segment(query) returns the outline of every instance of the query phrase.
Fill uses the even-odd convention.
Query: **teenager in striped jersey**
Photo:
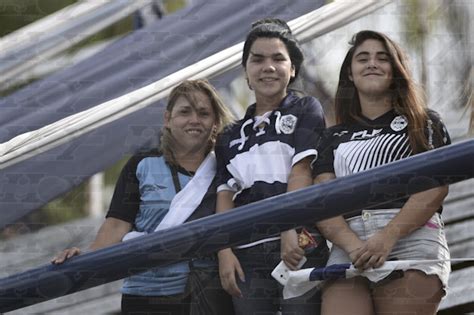
[[[423,96],[416,86],[407,66],[407,60],[401,48],[385,35],[374,31],[361,31],[355,35],[341,68],[335,104],[337,125],[326,130],[318,148],[319,157],[313,166],[313,175],[317,183],[363,171],[450,143],[449,136],[438,114],[426,108]],[[448,191],[448,187],[439,187],[412,195],[408,198],[387,202],[395,196],[386,191],[374,191],[371,197],[375,206],[361,211],[319,222],[318,226],[325,237],[334,244],[327,265],[352,262],[358,269],[379,268],[386,260],[449,259],[449,253],[440,216],[443,201]],[[324,286],[322,314],[435,314],[440,301],[446,290],[450,268],[449,262],[421,265],[404,273],[403,277],[373,284],[363,277],[330,281]]]

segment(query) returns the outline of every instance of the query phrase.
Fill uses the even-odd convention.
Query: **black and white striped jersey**
[[[408,157],[413,154],[410,144],[407,131],[408,122],[404,116],[397,114],[395,110],[390,111],[373,120],[362,117],[362,122],[351,124],[340,124],[327,129],[324,134],[318,147],[318,157],[313,166],[313,176],[328,172],[333,173],[338,177],[353,174]],[[426,130],[420,131],[425,133],[429,143],[432,148],[443,146],[451,143],[447,130],[437,113],[432,110],[428,111],[429,119]],[[407,199],[385,204],[382,208],[400,208]],[[380,197],[373,201],[380,203]]]
[[[315,147],[320,135],[325,127],[323,110],[317,99],[308,96],[300,98],[290,91],[278,108],[259,117],[254,116],[256,105],[254,104],[249,107],[244,118],[225,130],[218,138],[216,149],[218,185],[218,191],[229,190],[236,192],[234,203],[236,207],[260,200],[286,192],[288,179],[292,166],[304,158],[310,156],[315,157],[317,152]]]

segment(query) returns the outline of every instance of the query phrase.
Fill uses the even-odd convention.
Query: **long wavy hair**
[[[216,118],[216,127],[213,131],[207,145],[206,154],[210,152],[214,147],[217,134],[222,131],[224,127],[234,121],[233,115],[225,105],[215,89],[207,80],[201,79],[196,80],[188,80],[184,81],[174,88],[170,93],[166,110],[170,115],[179,97],[185,97],[190,104],[196,104],[196,92],[203,92],[209,99]],[[163,127],[161,132],[160,143],[160,150],[167,162],[174,165],[178,165],[174,154],[175,150],[174,145],[175,141],[169,129],[170,128]]]
[[[407,57],[399,45],[382,33],[368,30],[364,30],[355,34],[349,44],[352,46],[349,50],[345,58],[341,67],[335,101],[336,123],[352,123],[361,121],[361,107],[357,89],[354,84],[349,78],[353,55],[356,49],[368,39],[378,40],[383,44],[389,55],[393,71],[393,78],[389,90],[391,97],[392,105],[398,114],[403,115],[408,119],[408,134],[411,147],[415,153],[428,150],[428,142],[424,132],[428,119],[427,108],[422,90],[417,86],[409,69]]]

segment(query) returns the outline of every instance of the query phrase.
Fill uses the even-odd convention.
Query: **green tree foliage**
[[[26,25],[42,18],[43,17],[74,3],[78,0],[0,0],[0,36],[3,36]]]

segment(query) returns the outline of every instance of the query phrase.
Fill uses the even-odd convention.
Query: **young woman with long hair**
[[[335,103],[337,125],[327,129],[318,147],[318,158],[314,165],[313,174],[317,183],[363,171],[450,143],[449,136],[438,114],[427,109],[422,92],[416,85],[409,70],[406,56],[400,47],[384,34],[372,31],[362,31],[354,35],[350,48],[341,67]],[[446,186],[425,191],[394,201],[390,191],[374,192],[372,199],[375,205],[358,212],[321,221],[318,226],[325,237],[334,244],[327,265],[352,262],[358,269],[379,268],[386,260],[414,260],[435,259],[446,260],[450,257],[443,229],[443,223],[441,217],[442,203],[449,190]],[[374,283],[363,277],[328,281],[323,288],[322,314],[435,314],[439,303],[446,290],[451,263],[445,262],[419,265],[406,271],[401,278]]]

